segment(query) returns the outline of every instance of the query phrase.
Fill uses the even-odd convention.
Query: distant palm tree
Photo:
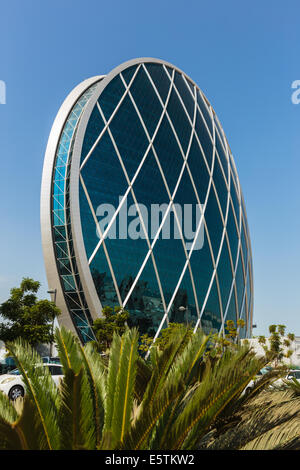
[[[224,433],[226,419],[236,415],[237,411],[248,398],[242,395],[243,390],[266,362],[264,358],[257,358],[249,348],[244,346],[227,347],[220,356],[209,355],[210,337],[198,331],[186,342],[187,328],[176,332],[167,345],[162,349],[154,344],[147,361],[138,355],[138,333],[136,329],[128,330],[120,337],[115,333],[108,357],[100,356],[93,344],[89,343],[83,347],[71,333],[62,328],[56,330],[55,336],[60,359],[64,370],[64,377],[59,387],[55,386],[50,373],[36,366],[41,360],[35,351],[20,339],[7,345],[10,355],[14,357],[27,389],[23,402],[16,407],[5,395],[0,393],[0,447],[7,449],[128,449],[132,450],[153,449],[162,450],[197,449],[216,429]]]

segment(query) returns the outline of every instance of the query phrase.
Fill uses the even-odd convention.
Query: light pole
[[[180,306],[179,309],[180,312],[185,312],[185,316],[186,326],[188,323],[188,307]]]
[[[53,301],[56,307],[56,298],[57,290],[56,288],[54,289],[46,291],[52,296],[53,294]],[[53,342],[51,339],[50,348],[50,357],[52,357],[53,353]],[[51,334],[53,338],[54,324],[55,316],[53,316],[52,325]]]

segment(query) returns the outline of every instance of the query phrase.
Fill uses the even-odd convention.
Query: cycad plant
[[[0,447],[7,449],[78,449],[161,450],[196,449],[226,411],[231,409],[240,399],[242,391],[265,363],[263,358],[257,359],[248,347],[228,347],[219,357],[209,354],[210,337],[198,331],[186,342],[187,329],[178,330],[163,349],[153,344],[147,361],[138,355],[139,334],[136,329],[129,329],[121,336],[115,334],[107,357],[100,355],[92,342],[83,347],[71,333],[62,328],[55,333],[57,347],[64,372],[64,377],[59,387],[56,387],[49,373],[41,367],[41,359],[31,347],[20,340],[6,345],[10,355],[14,357],[26,387],[26,393],[22,403],[17,407],[4,395],[0,393]]]

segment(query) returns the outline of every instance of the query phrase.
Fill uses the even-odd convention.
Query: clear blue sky
[[[0,303],[8,298],[10,288],[18,284],[23,276],[29,276],[42,281],[41,296],[46,296],[47,286],[41,247],[39,216],[40,185],[44,153],[51,126],[60,105],[70,90],[85,78],[106,73],[121,63],[132,58],[150,56],[164,59],[184,70],[203,90],[218,114],[232,149],[245,198],[253,250],[255,298],[254,322],[258,325],[255,334],[266,334],[271,323],[284,323],[290,331],[300,336],[300,210],[300,105],[291,104],[292,82],[300,79],[300,6],[298,1],[258,0],[247,1],[233,0],[222,1],[132,0],[103,1],[99,0],[11,0],[0,5],[0,80],[6,81],[7,103],[0,106],[0,209],[1,219],[0,242]]]

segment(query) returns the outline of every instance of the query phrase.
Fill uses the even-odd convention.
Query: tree
[[[10,292],[10,298],[0,306],[0,314],[5,321],[0,324],[0,340],[6,342],[15,340],[17,338],[24,338],[30,345],[35,346],[39,343],[52,343],[54,338],[52,331],[52,325],[55,318],[60,314],[60,310],[56,307],[54,303],[46,299],[38,300],[37,295],[41,283],[30,278],[23,278],[20,287],[12,288]]]
[[[97,341],[97,345],[99,350],[104,352],[110,347],[113,337],[114,332],[119,333],[117,334],[122,335],[125,331],[126,326],[130,316],[129,312],[123,309],[119,306],[116,306],[113,310],[110,306],[105,306],[102,311],[104,318],[99,318],[94,321],[92,327],[96,337]]]
[[[233,320],[227,320],[225,330],[227,332],[224,336],[217,334],[211,334],[208,348],[206,353],[214,356],[222,354],[222,353],[226,347],[233,347],[239,343],[238,334],[238,328],[243,328],[245,324],[244,320],[241,319],[237,321],[237,328]],[[193,337],[194,329],[191,325],[183,323],[172,323],[170,322],[166,328],[162,329],[160,335],[156,338],[155,343],[160,349],[164,349],[176,332],[180,332],[186,330],[187,332],[185,339],[185,343]],[[140,339],[140,345],[139,350],[143,352],[148,352],[153,343],[154,338],[145,333]]]
[[[291,345],[291,342],[294,340],[295,336],[294,334],[290,333],[285,337],[286,325],[270,325],[269,328],[270,336],[267,343],[265,336],[259,336],[258,341],[263,347],[264,350],[267,357],[269,357],[270,362],[274,360],[274,365],[277,367],[284,357],[289,359],[293,354],[292,350],[288,349]]]
[[[185,340],[185,342],[189,341],[193,334],[193,328],[188,325],[181,323],[170,322],[167,327],[161,330],[161,334],[157,337],[155,341],[155,345],[161,349],[165,348],[170,341],[170,340],[177,332],[179,333],[182,331],[187,330],[187,334]],[[152,345],[154,340],[154,338],[150,336],[146,333],[140,337],[140,343],[139,350],[142,352],[147,352]]]

